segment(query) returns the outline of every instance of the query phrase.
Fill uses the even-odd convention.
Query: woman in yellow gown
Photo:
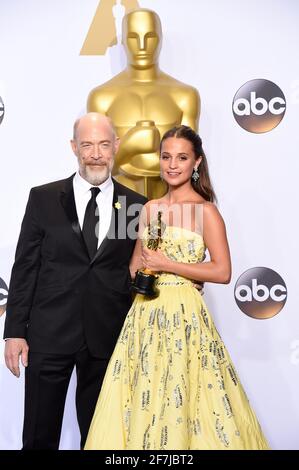
[[[147,268],[160,274],[156,284],[159,291],[158,297],[150,298],[137,294],[125,321],[107,370],[84,449],[99,449],[114,450],[129,449],[140,450],[237,449],[256,450],[269,448],[256,417],[249,403],[225,346],[218,333],[201,294],[194,286],[194,282],[229,283],[231,275],[231,263],[224,222],[214,203],[215,195],[210,181],[207,164],[200,137],[189,127],[181,126],[166,132],[161,143],[161,176],[168,185],[168,192],[162,199],[150,201],[145,206],[139,229],[140,237],[137,241],[130,268],[133,275],[138,268]],[[147,249],[148,226],[156,227],[158,213],[162,214],[162,236],[158,251]],[[206,248],[209,252],[211,261],[203,262]]]

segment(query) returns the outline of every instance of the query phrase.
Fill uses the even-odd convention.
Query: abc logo
[[[234,117],[238,124],[244,129],[253,133],[265,133],[275,128],[282,121],[286,108],[286,102],[285,97],[281,89],[273,82],[263,79],[255,79],[247,82],[238,90],[233,99],[233,111]]]
[[[8,292],[8,288],[6,284],[3,280],[4,279],[0,278],[0,316],[5,312],[7,300]]]
[[[0,124],[1,124],[4,117],[4,104],[0,95]]]
[[[287,297],[287,291],[285,283],[279,274],[271,269],[264,267],[256,267],[246,271],[238,278],[234,291],[236,303],[243,313],[253,318],[262,319],[270,318],[278,314],[285,304]]]

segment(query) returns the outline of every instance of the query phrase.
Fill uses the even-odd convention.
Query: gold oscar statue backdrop
[[[179,81],[163,72],[159,68],[158,60],[162,42],[162,30],[159,16],[153,11],[145,9],[139,9],[129,12],[124,16],[122,24],[122,39],[127,58],[127,67],[120,73],[107,82],[97,87],[90,92],[87,104],[88,111],[99,112],[105,114],[111,118],[116,128],[116,132],[121,139],[121,144],[115,160],[114,171],[114,178],[128,187],[145,195],[150,199],[162,196],[166,190],[165,183],[161,181],[159,174],[159,145],[161,136],[173,126],[183,124],[197,130],[200,110],[200,97],[196,89]]]

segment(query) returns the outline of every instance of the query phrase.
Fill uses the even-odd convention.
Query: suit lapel
[[[101,256],[111,241],[112,241],[118,238],[119,223],[123,225],[126,221],[126,208],[124,207],[118,208],[115,206],[122,194],[121,190],[117,182],[113,178],[114,189],[112,207],[111,220],[109,229],[104,239],[90,263],[92,263]],[[83,237],[78,218],[75,201],[73,187],[73,182],[74,174],[71,177],[65,180],[65,186],[61,193],[60,197],[61,203],[70,222],[72,229],[76,235],[86,253],[89,257],[85,242]]]
[[[83,237],[80,226],[77,213],[75,201],[74,196],[73,186],[73,182],[74,174],[71,177],[65,180],[65,188],[61,191],[60,200],[62,205],[71,224],[72,229],[78,238],[84,249],[88,253]]]
[[[106,236],[103,240],[91,262],[92,263],[101,256],[109,244],[111,240],[114,240],[118,238],[119,215],[120,215],[118,211],[121,210],[115,207],[116,204],[120,195],[119,188],[117,183],[113,178],[113,183],[114,187],[112,207],[111,218],[110,226]],[[125,207],[124,210],[125,213]]]

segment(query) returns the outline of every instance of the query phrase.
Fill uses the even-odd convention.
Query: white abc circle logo
[[[250,93],[250,98],[249,102],[246,98],[239,98],[234,102],[233,107],[234,112],[239,116],[243,116],[245,115],[250,116],[251,112],[256,115],[263,115],[269,110],[271,114],[278,115],[284,113],[285,109],[285,100],[279,97],[272,98],[268,103],[266,99],[257,96],[255,91]],[[258,109],[258,104],[260,106]]]
[[[275,301],[279,301],[285,300],[286,296],[286,288],[279,284],[274,285],[269,289],[265,285],[257,283],[257,279],[252,279],[252,284],[250,288],[250,286],[242,285],[238,286],[235,293],[237,299],[241,302],[250,301],[255,300],[259,302],[263,302],[269,298]],[[241,291],[244,291],[246,293],[245,296],[241,295]]]
[[[0,278],[0,316],[5,312],[7,300],[8,293],[8,289],[6,284],[3,279]]]
[[[262,133],[267,132],[275,128],[282,121],[286,108],[286,102],[285,97],[281,89],[274,83],[268,80],[262,79],[254,79],[243,84],[234,96],[232,108],[235,119],[242,128],[250,132],[257,133]]]
[[[272,270],[264,267],[250,268],[240,276],[235,287],[235,299],[238,306],[245,314],[251,317],[263,319],[270,318],[279,313],[279,312],[283,307],[287,298],[287,291],[285,283],[279,274]]]
[[[1,124],[4,117],[4,112],[5,110],[3,101],[0,95],[0,124]]]

